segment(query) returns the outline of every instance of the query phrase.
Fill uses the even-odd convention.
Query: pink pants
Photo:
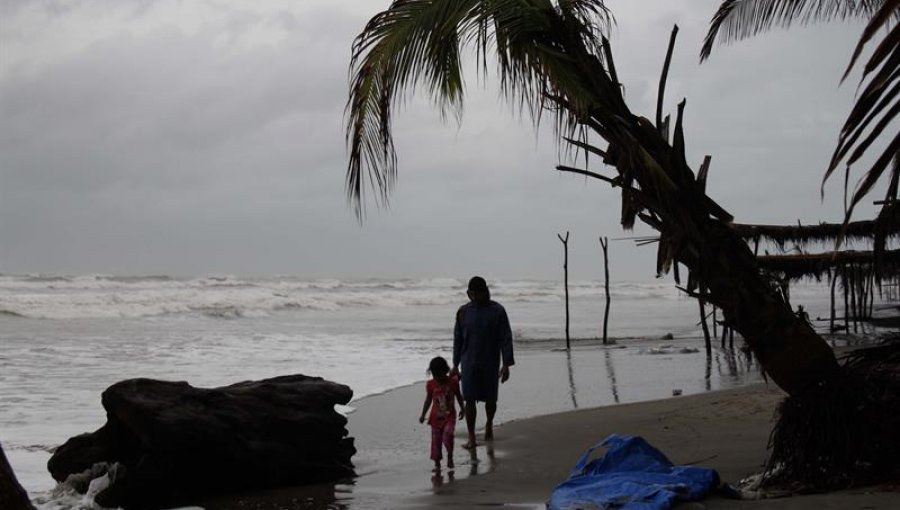
[[[431,459],[439,462],[442,458],[442,442],[448,452],[448,456],[452,455],[454,440],[455,420],[452,415],[442,420],[435,420],[431,425],[432,436],[431,447]]]

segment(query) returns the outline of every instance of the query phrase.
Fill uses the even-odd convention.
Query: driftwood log
[[[351,457],[355,452],[352,438],[347,438],[346,418],[334,410],[335,404],[348,404],[353,394],[349,387],[315,377],[292,375],[210,389],[194,388],[187,383],[140,379],[125,380],[111,386],[102,394],[102,403],[107,412],[107,423],[95,432],[71,438],[57,450],[48,463],[49,472],[58,482],[71,478],[76,489],[85,492],[90,478],[106,473],[111,484],[95,496],[95,501],[103,507],[152,508],[190,503],[199,497],[248,490],[322,482],[354,476]]]

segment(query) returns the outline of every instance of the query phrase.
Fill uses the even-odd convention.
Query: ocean
[[[427,360],[438,353],[450,357],[455,310],[466,301],[465,279],[447,278],[380,280],[307,279],[295,277],[252,278],[232,276],[185,278],[168,276],[48,275],[0,275],[0,441],[19,479],[41,508],[63,508],[52,492],[55,484],[44,467],[53,449],[71,436],[97,429],[106,421],[99,397],[104,388],[122,379],[141,377],[187,381],[194,386],[209,387],[293,373],[311,374],[351,386],[356,400],[426,379]],[[666,392],[672,384],[695,386],[700,391],[755,380],[749,367],[720,371],[704,380],[704,361],[696,301],[682,295],[668,279],[650,282],[613,282],[609,332],[619,348],[604,363],[615,364],[619,379],[647,379],[648,363],[680,369],[655,370],[653,377]],[[564,289],[561,281],[521,280],[490,281],[493,299],[505,305],[513,327],[518,356],[538,356],[565,345]],[[603,281],[569,282],[571,332],[576,345],[601,336],[605,298]],[[812,318],[828,316],[828,291],[824,284],[809,283],[792,288],[792,303],[803,305]],[[631,384],[625,401],[659,398],[659,388],[639,392],[640,384]],[[602,391],[582,392],[582,406],[614,403],[584,396]],[[511,417],[521,417],[541,410],[522,410]],[[653,354],[668,354],[661,362]]]

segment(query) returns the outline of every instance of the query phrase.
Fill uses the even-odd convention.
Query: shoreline
[[[495,469],[487,476],[472,477],[435,489],[432,495],[409,498],[403,508],[472,508],[478,506],[501,506],[515,508],[543,508],[554,486],[566,479],[572,466],[583,451],[615,432],[642,436],[659,449],[675,464],[694,464],[716,469],[724,482],[735,484],[743,478],[761,471],[767,457],[767,445],[775,406],[785,395],[776,387],[760,383],[739,388],[714,391],[690,396],[563,412],[506,423],[497,429],[498,439],[494,441]],[[713,495],[702,501],[683,504],[680,508],[735,509],[794,509],[809,510],[861,508],[879,510],[900,508],[900,493],[894,488],[865,487],[836,492],[757,500],[735,500]]]
[[[425,440],[412,450],[399,439],[410,426],[397,421],[398,406],[407,409],[414,387],[371,398],[360,407],[351,434],[357,433],[359,456],[357,466],[358,478],[341,483],[285,489],[211,499],[201,503],[207,509],[234,510],[241,509],[272,510],[279,508],[327,509],[434,509],[451,510],[501,506],[516,509],[543,509],[553,487],[565,479],[580,454],[613,432],[642,436],[677,464],[694,464],[717,469],[723,482],[734,483],[761,470],[767,457],[767,444],[775,406],[785,395],[776,387],[760,382],[741,387],[711,391],[693,395],[567,411],[508,421],[495,426],[496,439],[488,444],[480,440],[473,457],[459,447],[464,438],[464,426],[456,427],[457,466],[452,476],[446,469],[438,474],[431,473]],[[760,509],[841,510],[853,508],[876,510],[900,509],[900,493],[889,487],[865,487],[842,491],[762,500],[733,500],[714,495],[702,501],[678,506],[687,509]],[[379,428],[387,422],[394,422],[395,430]]]

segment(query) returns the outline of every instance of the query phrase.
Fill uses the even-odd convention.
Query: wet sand
[[[684,396],[671,396],[670,383],[664,381],[645,390],[660,392],[656,400],[558,412],[562,409],[577,408],[580,395],[583,408],[594,402],[585,394],[602,390],[619,397],[620,389],[610,388],[608,378],[587,390],[577,384],[581,377],[560,375],[557,363],[566,353],[546,353],[522,357],[509,384],[502,387],[495,441],[479,444],[473,455],[459,447],[464,441],[464,425],[457,425],[456,470],[433,474],[428,456],[429,429],[416,421],[425,391],[419,384],[357,401],[348,426],[360,451],[354,459],[359,477],[346,483],[276,491],[204,503],[207,508],[240,509],[306,508],[363,509],[462,509],[497,506],[526,509],[543,507],[554,486],[566,478],[571,467],[583,451],[612,433],[641,435],[666,454],[674,463],[703,465],[717,470],[724,481],[733,483],[762,469],[775,406],[784,395],[775,387],[756,382],[737,388],[704,392],[707,381],[686,389]],[[730,500],[715,496],[701,502],[684,504],[678,508],[743,509],[900,509],[900,492],[876,487],[834,493],[752,501]],[[603,349],[591,349],[592,354],[574,353],[589,366],[605,355]],[[524,418],[540,413],[539,406],[549,409],[543,416]],[[653,373],[643,373],[643,379],[653,380]]]

